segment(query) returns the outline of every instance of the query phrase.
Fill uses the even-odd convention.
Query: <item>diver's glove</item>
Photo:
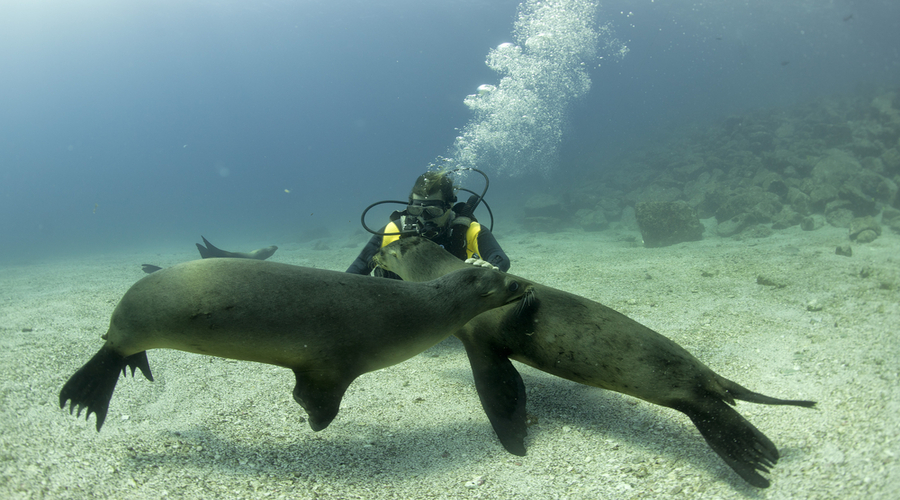
[[[465,263],[468,264],[474,265],[479,267],[490,268],[495,270],[499,270],[499,268],[493,265],[488,262],[481,259],[473,258],[465,259]]]

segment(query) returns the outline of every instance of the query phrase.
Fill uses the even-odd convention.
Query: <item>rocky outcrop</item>
[[[849,230],[857,219],[884,217],[884,225],[896,231],[900,222],[900,91],[871,90],[866,94],[824,99],[792,108],[761,111],[727,117],[717,126],[672,139],[619,160],[618,167],[603,166],[603,174],[579,177],[575,186],[557,182],[554,209],[568,215],[540,215],[557,218],[561,224],[575,224],[589,231],[616,227],[626,207],[636,207],[643,202],[682,202],[702,219],[715,217],[718,236],[736,236],[748,230],[760,235],[759,225],[776,230],[802,225],[804,230],[815,230],[819,220]],[[858,243],[864,230],[854,236]],[[861,239],[872,237],[867,232]]]

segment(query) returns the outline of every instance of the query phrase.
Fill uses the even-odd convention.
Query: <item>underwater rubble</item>
[[[721,237],[764,237],[775,231],[799,225],[804,230],[814,230],[826,224],[847,228],[851,240],[866,244],[882,235],[882,225],[900,233],[900,89],[865,89],[853,95],[822,98],[795,107],[763,110],[725,117],[718,124],[682,137],[675,137],[617,161],[618,165],[576,180],[574,185],[556,185],[555,191],[540,194],[528,201],[522,225],[530,231],[579,226],[588,231],[612,229],[637,229],[635,210],[641,203],[686,202],[708,230]],[[697,239],[690,231],[686,238],[655,236],[655,246]],[[683,215],[672,215],[677,220],[684,219],[684,206],[673,204]],[[658,205],[653,216],[659,219]]]

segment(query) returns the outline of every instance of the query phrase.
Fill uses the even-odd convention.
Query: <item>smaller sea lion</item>
[[[273,245],[265,248],[258,249],[248,253],[240,252],[230,252],[222,250],[212,245],[205,237],[201,236],[206,246],[205,247],[197,243],[196,245],[200,253],[202,259],[213,258],[241,258],[261,260],[265,260],[275,253],[278,247]],[[151,274],[162,269],[162,267],[150,264],[142,264],[142,269],[146,274]]]
[[[463,342],[472,368],[477,391],[483,407],[499,439],[508,452],[525,455],[525,387],[520,375],[509,360],[513,359],[554,375],[580,383],[622,393],[683,412],[689,417],[714,451],[747,482],[758,487],[768,487],[770,482],[756,471],[766,472],[778,461],[778,450],[770,440],[732,408],[736,399],[761,404],[811,407],[816,403],[809,401],[776,399],[752,391],[717,374],[673,341],[622,314],[594,301],[511,275],[530,292],[517,308],[501,307],[479,315],[454,334]],[[469,266],[426,238],[408,237],[389,244],[373,258],[377,264],[406,280],[419,281],[430,279]]]
[[[215,258],[238,258],[264,260],[272,256],[278,248],[274,245],[249,252],[230,252],[219,249],[210,243],[206,238],[201,235],[202,240],[206,246],[196,243],[198,249],[202,259]]]
[[[358,375],[402,362],[449,336],[477,314],[521,298],[527,291],[501,272],[480,268],[465,270],[424,283],[401,282],[339,272],[247,259],[209,259],[186,262],[148,275],[133,285],[124,295],[112,315],[103,347],[65,383],[58,397],[61,409],[71,400],[70,413],[87,408],[87,418],[95,412],[98,432],[103,424],[120,372],[139,368],[146,378],[153,381],[146,354],[147,349],[167,348],[202,354],[278,365],[292,369],[297,377],[293,397],[308,413],[310,427],[315,431],[323,429],[336,417],[344,391]]]

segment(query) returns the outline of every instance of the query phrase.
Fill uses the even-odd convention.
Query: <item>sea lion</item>
[[[202,240],[206,246],[196,243],[202,259],[213,258],[239,258],[260,260],[264,260],[272,256],[279,247],[273,245],[246,253],[242,252],[230,252],[219,249],[213,245],[201,235]]]
[[[274,254],[278,247],[273,245],[265,248],[258,249],[248,253],[240,252],[230,252],[219,249],[213,245],[201,235],[201,237],[206,246],[196,243],[202,259],[215,258],[240,258],[260,260],[265,260]],[[150,274],[162,269],[162,267],[150,264],[142,264],[142,269],[145,273]]]
[[[144,277],[125,293],[112,315],[103,347],[62,388],[59,398],[61,409],[71,400],[70,413],[87,408],[87,418],[95,412],[98,432],[103,424],[120,371],[140,369],[146,378],[153,381],[145,350],[165,347],[195,353],[271,364],[291,368],[297,377],[293,397],[309,413],[309,425],[315,432],[325,428],[337,414],[342,396],[351,382],[361,374],[396,364],[421,352],[450,335],[477,314],[518,299],[527,292],[515,280],[497,271],[482,269],[467,270],[424,283],[401,282],[339,272],[248,259],[209,259],[182,263]]]
[[[518,277],[512,278],[529,289],[529,297],[522,301],[519,308],[501,307],[477,316],[454,335],[462,340],[472,367],[477,391],[483,407],[503,446],[514,455],[525,455],[525,389],[521,377],[508,359],[513,359],[554,375],[580,383],[626,394],[683,412],[691,419],[713,450],[747,482],[758,487],[768,487],[769,481],[758,473],[774,465],[779,457],[778,450],[772,442],[731,407],[736,399],[763,404],[811,407],[815,402],[777,399],[753,392],[717,374],[673,341],[600,303]],[[409,281],[428,280],[468,266],[427,239],[408,237],[386,246],[374,259],[377,264]]]

